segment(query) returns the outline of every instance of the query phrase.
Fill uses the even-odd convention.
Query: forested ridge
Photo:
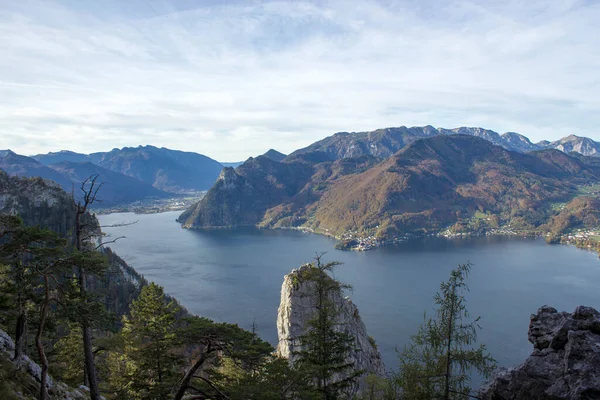
[[[434,136],[414,141],[384,158],[361,152],[342,158],[332,158],[331,153],[319,147],[294,153],[279,162],[261,156],[250,159],[235,169],[226,169],[204,198],[184,212],[178,219],[184,227],[201,229],[218,227],[257,226],[271,228],[299,228],[342,238],[366,239],[371,246],[409,237],[437,234],[548,234],[552,237],[560,237],[574,228],[591,229],[599,227],[595,218],[580,218],[575,215],[583,206],[568,203],[582,197],[591,198],[585,205],[587,215],[598,214],[597,202],[600,167],[596,158],[549,149],[524,154],[507,150],[481,138],[459,134]],[[355,150],[361,148],[350,141],[344,145]]]

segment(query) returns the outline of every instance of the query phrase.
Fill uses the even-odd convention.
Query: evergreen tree
[[[181,358],[174,354],[173,350],[179,343],[176,330],[176,315],[178,308],[173,301],[167,302],[163,289],[157,285],[152,283],[143,288],[139,298],[132,303],[130,316],[123,318],[122,338],[123,342],[123,353],[120,359],[121,366],[110,372],[120,374],[112,380],[120,383],[122,396],[131,399],[165,399],[170,398],[170,392],[177,380],[177,368]]]
[[[255,398],[254,384],[258,381],[257,377],[274,350],[271,345],[261,340],[256,334],[245,330],[234,324],[218,323],[202,317],[191,317],[182,322],[186,325],[180,330],[179,335],[185,343],[194,347],[193,362],[187,368],[174,391],[174,400],[180,400],[188,393],[217,399],[228,398],[262,399],[261,395]]]
[[[495,365],[494,359],[487,353],[485,345],[481,344],[474,348],[477,338],[477,333],[481,328],[478,323],[480,318],[471,319],[466,307],[464,292],[469,290],[465,282],[471,268],[471,264],[462,264],[452,271],[449,280],[440,284],[440,292],[436,293],[434,300],[437,307],[434,318],[426,318],[418,333],[411,337],[411,342],[405,347],[400,355],[400,369],[395,380],[401,390],[403,398],[410,399],[468,399],[470,390],[468,384],[470,380],[469,373],[474,369],[485,377],[489,376]]]
[[[20,220],[13,224],[11,229],[3,232],[2,236],[7,242],[0,246],[0,256],[12,265],[9,275],[12,279],[13,290],[8,291],[14,295],[13,302],[17,308],[16,335],[16,342],[14,359],[18,366],[21,359],[23,337],[27,323],[26,306],[33,306],[36,324],[35,343],[38,359],[41,368],[39,400],[48,400],[47,383],[49,364],[45,349],[44,340],[45,329],[51,311],[50,306],[51,300],[56,300],[60,306],[59,296],[61,287],[60,280],[60,274],[70,266],[69,258],[66,253],[66,240],[59,237],[57,233],[50,230],[37,227],[24,227]]]
[[[316,265],[312,264],[312,267],[302,279],[311,281],[314,286],[314,300],[315,316],[307,322],[305,333],[298,338],[300,343],[300,350],[294,352],[295,364],[313,378],[317,398],[331,400],[341,398],[345,391],[353,386],[364,371],[356,370],[354,363],[347,361],[347,356],[353,348],[356,339],[340,328],[338,305],[331,300],[336,293],[342,295],[344,290],[350,289],[349,285],[341,283],[330,276],[330,274],[340,262],[321,263],[321,255],[316,258]]]
[[[211,372],[211,379],[220,388],[221,392],[226,393],[228,398],[244,400],[275,400],[298,399],[307,400],[315,398],[315,394],[310,383],[310,379],[306,373],[290,366],[289,360],[272,355],[264,358],[262,363],[255,369],[244,368],[237,360],[224,356],[219,362],[219,367],[216,372]]]
[[[62,381],[76,387],[85,383],[85,371],[84,366],[85,362],[83,352],[82,333],[80,324],[68,323],[68,334],[59,338],[54,346],[56,371],[51,372],[55,378],[59,376]]]
[[[0,247],[0,257],[4,263],[0,277],[0,301],[5,304],[2,322],[8,327],[14,327],[15,348],[13,358],[19,369],[24,349],[24,343],[27,330],[27,320],[28,312],[31,307],[29,300],[35,296],[35,284],[32,280],[30,270],[23,265],[23,260],[30,244],[25,236],[20,234],[23,227],[23,222],[19,217],[7,215],[0,215],[0,239],[3,243]]]

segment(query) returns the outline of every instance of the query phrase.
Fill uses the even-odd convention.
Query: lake
[[[128,213],[98,216],[103,226],[138,220],[136,224],[118,228],[103,228],[111,237],[127,236],[109,246],[148,279],[165,287],[166,292],[173,295],[191,312],[219,321],[236,323],[249,329],[255,319],[261,337],[275,345],[277,341],[276,319],[283,276],[293,269],[312,260],[317,252],[325,252],[324,261],[340,261],[344,263],[335,274],[337,279],[353,285],[352,299],[359,309],[369,333],[377,341],[388,370],[398,365],[395,349],[404,346],[423,320],[423,313],[432,311],[432,299],[441,281],[448,279],[449,271],[460,263],[473,262],[472,272],[467,281],[471,290],[467,295],[467,306],[473,316],[482,316],[480,337],[499,364],[505,366],[521,363],[531,352],[533,346],[526,340],[530,314],[546,304],[569,313],[582,304],[600,309],[600,261],[595,253],[563,245],[547,245],[542,239],[495,237],[456,239],[434,238],[407,242],[362,253],[334,250],[335,241],[326,237],[297,231],[242,229],[202,231],[184,230],[175,221],[180,212],[139,215]]]

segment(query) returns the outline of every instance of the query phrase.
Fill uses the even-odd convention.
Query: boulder
[[[583,400],[600,399],[600,312],[590,307],[578,306],[573,313],[559,312],[552,307],[544,306],[531,316],[528,337],[534,348],[532,354],[519,366],[507,369],[505,368],[497,370],[490,380],[480,389],[480,398],[487,400],[513,400],[522,399]]]

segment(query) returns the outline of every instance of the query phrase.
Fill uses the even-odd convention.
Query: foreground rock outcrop
[[[41,375],[41,367],[27,356],[23,356],[20,362],[20,369],[17,369],[16,363],[12,362],[12,355],[14,351],[14,343],[11,337],[7,333],[0,329],[0,396],[14,396],[10,398],[29,399],[35,399],[38,393]],[[71,400],[84,400],[89,398],[86,387],[83,386],[79,389],[71,389],[63,383],[54,381],[52,377],[48,376],[47,385],[48,391],[52,399]]]
[[[531,316],[528,338],[534,347],[534,351],[523,364],[516,367],[497,371],[489,382],[481,388],[480,397],[486,400],[545,399],[560,400],[583,400],[600,399],[600,312],[590,307],[580,306],[572,313],[560,312],[551,307],[545,306],[538,310],[537,314]]]
[[[315,316],[314,294],[315,286],[314,281],[303,279],[303,274],[313,267],[307,264],[291,272],[285,276],[281,291],[281,301],[279,307],[277,321],[278,337],[279,341],[277,349],[278,355],[289,359],[293,364],[295,357],[293,353],[301,348],[298,338],[305,333],[307,322]],[[356,369],[365,371],[358,384],[352,390],[351,395],[357,394],[364,385],[364,380],[367,375],[372,374],[384,377],[385,371],[383,361],[374,341],[367,333],[366,328],[359,314],[358,309],[349,298],[343,297],[341,293],[337,292],[331,295],[331,299],[340,311],[338,330],[347,332],[356,339],[354,349],[348,356],[347,361],[354,363]]]

